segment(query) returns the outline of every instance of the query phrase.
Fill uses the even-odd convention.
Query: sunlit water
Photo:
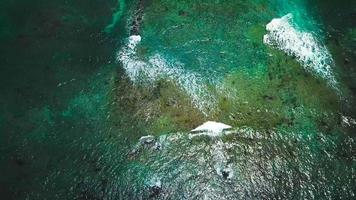
[[[356,190],[355,135],[356,120],[355,106],[356,76],[355,72],[356,44],[355,3],[346,0],[325,2],[319,1],[209,1],[93,1],[89,3],[50,1],[5,1],[1,3],[0,31],[2,70],[1,75],[0,154],[0,195],[6,199],[354,199]]]

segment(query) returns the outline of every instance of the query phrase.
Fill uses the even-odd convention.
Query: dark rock
[[[229,175],[229,172],[224,170],[222,170],[222,175],[224,179],[228,179]]]
[[[181,10],[178,12],[179,16],[187,16],[189,14],[185,11]]]
[[[141,25],[143,17],[142,18],[144,7],[144,2],[141,0],[138,4],[136,10],[135,16],[132,22],[131,23],[131,27],[130,34],[133,35],[139,35]]]
[[[347,58],[344,59],[344,64],[346,65],[350,63],[350,60]]]
[[[270,101],[274,99],[272,96],[267,95],[263,95],[263,99],[266,100],[270,100]]]
[[[25,165],[25,162],[21,159],[15,159],[15,163],[19,166],[21,166]]]
[[[156,185],[152,186],[150,188],[150,193],[149,198],[151,198],[158,197],[160,194],[162,190],[162,188],[160,186]]]
[[[160,143],[156,142],[154,148],[156,150],[161,150],[162,149],[162,145]]]

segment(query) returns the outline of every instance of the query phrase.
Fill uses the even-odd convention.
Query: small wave
[[[192,130],[190,131],[193,132],[198,132],[198,133],[191,135],[190,133],[190,136],[191,138],[197,136],[206,135],[212,137],[216,137],[221,136],[225,133],[223,131],[227,129],[231,129],[232,127],[229,125],[224,124],[219,122],[209,121],[208,121],[203,124]]]
[[[280,18],[276,18],[266,25],[266,29],[268,32],[265,36],[264,34],[263,42],[268,45],[270,45],[279,49],[291,56],[295,56],[298,62],[307,70],[326,79],[329,85],[333,88],[337,90],[337,82],[332,70],[332,66],[334,66],[334,62],[330,53],[325,45],[321,44],[318,40],[313,34],[308,32],[304,32],[297,30],[293,22],[293,14],[288,14]]]
[[[174,80],[178,85],[182,89],[189,95],[194,106],[207,115],[209,111],[214,105],[214,97],[209,95],[207,87],[204,83],[204,81],[198,74],[184,70],[184,64],[176,62],[172,63],[163,58],[160,54],[156,54],[150,57],[149,57],[148,61],[144,61],[136,55],[136,47],[140,42],[142,38],[138,35],[133,35],[129,37],[127,45],[118,53],[118,60],[122,63],[125,70],[130,79],[135,83],[147,82],[151,84],[153,82],[163,78]]]

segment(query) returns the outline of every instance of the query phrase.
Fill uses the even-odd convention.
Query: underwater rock
[[[220,174],[224,179],[228,180],[232,178],[233,176],[233,172],[231,168],[229,167],[225,167],[227,168],[221,169]]]
[[[144,3],[144,1],[142,0],[140,0],[138,3],[135,14],[131,23],[131,27],[130,34],[133,35],[137,35],[139,34],[142,21],[143,17]]]
[[[160,179],[154,178],[151,182],[149,186],[149,198],[152,198],[157,197],[161,194],[162,190],[162,184]]]
[[[178,13],[179,16],[187,16],[188,14],[186,11],[182,10],[181,9]]]
[[[154,186],[150,188],[150,193],[149,197],[151,198],[159,196],[159,194],[160,194],[162,189],[161,188],[157,186]]]
[[[346,65],[350,63],[350,60],[347,58],[344,59],[344,64]]]
[[[270,101],[274,100],[273,96],[265,95],[263,95],[263,99],[266,100]]]

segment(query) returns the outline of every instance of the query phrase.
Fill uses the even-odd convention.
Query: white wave
[[[228,125],[218,122],[210,121],[208,121],[203,124],[192,130],[190,131],[193,132],[203,132],[201,133],[190,135],[191,137],[203,135],[206,135],[212,137],[217,137],[223,135],[223,131],[227,129],[231,129],[232,127]]]
[[[134,50],[137,45],[141,42],[141,36],[139,35],[131,35],[129,38],[129,40],[128,47],[133,50]]]
[[[325,79],[326,79],[329,85],[337,90],[337,82],[332,70],[334,63],[333,59],[326,46],[324,45],[311,33],[298,30],[293,22],[293,14],[288,14],[280,18],[276,18],[266,25],[266,29],[268,32],[265,36],[264,34],[263,42],[279,49],[291,56],[295,56],[298,62],[308,71],[320,76]]]
[[[180,88],[181,88],[189,95],[194,106],[207,115],[208,110],[214,106],[214,98],[210,95],[209,95],[207,87],[204,83],[203,79],[197,74],[184,70],[182,63],[175,62],[173,63],[167,62],[161,55],[157,54],[152,56],[146,61],[139,58],[136,54],[136,46],[141,42],[141,37],[137,35],[134,35],[129,37],[127,45],[121,49],[118,54],[118,60],[122,63],[125,70],[130,79],[135,83],[146,82],[151,84],[156,81],[162,78],[169,79],[175,81]]]

